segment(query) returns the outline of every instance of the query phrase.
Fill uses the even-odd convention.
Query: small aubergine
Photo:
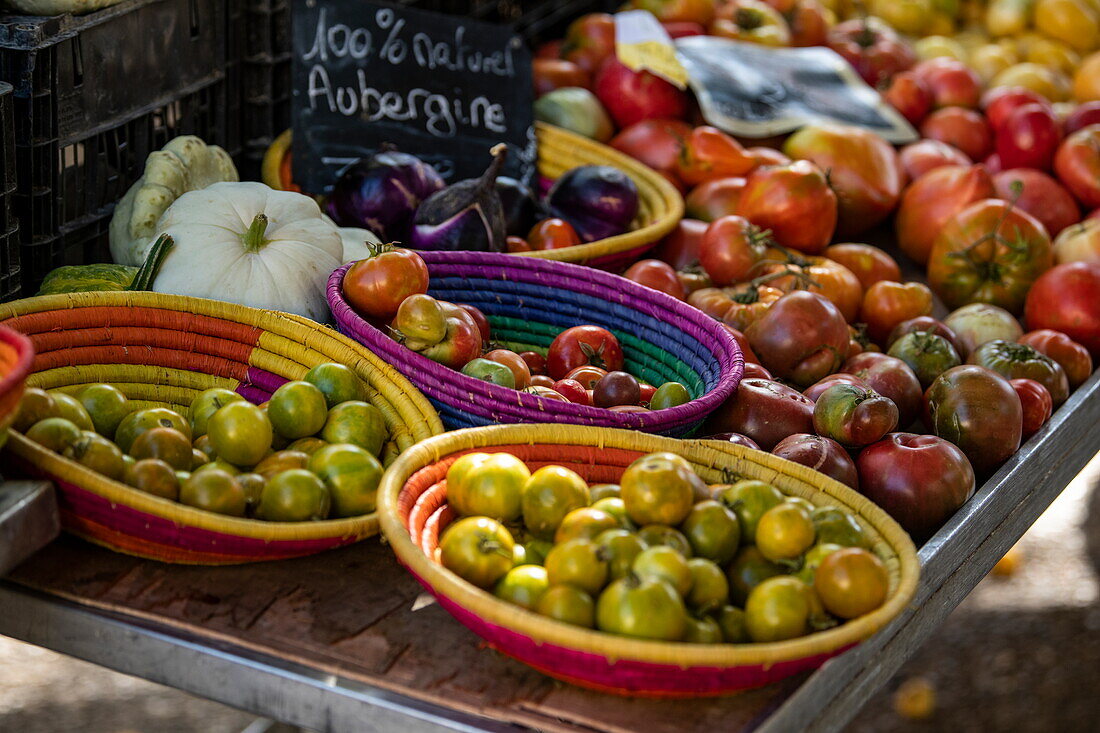
[[[525,237],[538,220],[538,204],[532,191],[529,187],[520,181],[510,177],[500,176],[496,179],[496,189],[502,203],[506,224],[506,235]]]
[[[624,172],[609,166],[580,166],[567,172],[556,181],[547,196],[547,205],[552,216],[564,219],[571,224],[583,242],[591,242],[624,233],[638,212],[639,196],[636,184]]]
[[[496,180],[506,158],[507,145],[501,144],[492,148],[493,161],[480,178],[463,180],[431,195],[418,208],[413,222],[409,242],[411,248],[423,250],[506,252],[506,224],[503,206],[495,185]]]

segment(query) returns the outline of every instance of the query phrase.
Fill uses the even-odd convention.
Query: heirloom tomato
[[[913,75],[927,86],[933,96],[933,106],[937,108],[958,107],[976,109],[979,105],[983,86],[980,77],[965,64],[956,59],[945,57],[938,57],[919,62],[912,70]]]
[[[429,277],[428,269],[423,260],[416,252],[387,245],[368,245],[371,256],[352,265],[345,274],[342,283],[342,290],[350,305],[358,312],[368,319],[388,322],[395,316],[403,300],[410,295],[427,292]]]
[[[892,401],[865,387],[837,383],[825,390],[816,401],[814,411],[814,428],[818,435],[830,438],[845,446],[858,447],[875,442],[897,427],[899,416],[898,408]]]
[[[594,77],[593,90],[618,127],[622,128],[644,120],[685,117],[687,112],[689,99],[687,93],[666,80],[644,69],[635,71],[620,62],[613,54],[605,60]]]
[[[699,253],[699,262],[716,286],[727,286],[754,276],[754,269],[764,259],[771,241],[769,236],[742,216],[723,216],[711,223],[704,234]]]
[[[765,285],[755,285],[750,282],[724,288],[706,288],[696,291],[689,296],[688,302],[708,315],[743,332],[753,323],[763,317],[771,306],[784,295],[784,291]]]
[[[917,61],[916,55],[908,43],[901,39],[895,31],[883,21],[874,17],[843,21],[831,29],[827,37],[827,44],[850,63],[864,80],[873,87],[877,87],[897,73],[911,68]]]
[[[611,371],[621,370],[623,365],[623,352],[617,339],[612,333],[601,327],[586,325],[573,327],[562,332],[554,339],[549,348],[547,356],[547,369],[550,376],[559,379],[566,377],[571,370],[588,365]]]
[[[644,580],[628,575],[611,583],[598,597],[596,611],[597,626],[600,630],[624,636],[671,641],[680,641],[687,630],[688,616],[681,597],[670,585],[662,580]]]
[[[1048,329],[1029,331],[1018,339],[1019,343],[1026,344],[1052,359],[1062,367],[1066,374],[1070,388],[1075,389],[1087,379],[1092,372],[1093,364],[1091,356],[1086,348],[1062,333]]]
[[[803,391],[804,396],[816,402],[823,392],[837,384],[843,384],[866,388],[866,383],[860,378],[854,375],[840,372],[826,376]]]
[[[747,180],[742,177],[727,177],[708,181],[692,189],[685,198],[685,216],[711,223],[720,218],[738,213],[739,205]]]
[[[866,290],[879,281],[901,281],[901,273],[897,262],[888,254],[880,248],[865,244],[853,243],[843,243],[829,246],[822,255],[827,258],[843,266],[855,275],[863,289]]]
[[[1053,237],[1080,220],[1080,211],[1072,195],[1060,184],[1050,176],[1038,170],[1022,168],[998,172],[992,179],[998,197],[1008,201],[1014,201],[1015,207],[1031,215],[1043,224],[1049,235]]]
[[[706,423],[706,431],[714,433],[734,432],[747,436],[764,450],[770,450],[783,439],[792,434],[813,432],[813,402],[793,389],[774,381],[757,378],[746,378],[741,381],[736,392],[709,417]]]
[[[999,374],[1009,380],[1021,378],[1031,379],[1043,385],[1048,391],[1055,407],[1060,406],[1068,397],[1069,391],[1068,380],[1064,371],[1058,363],[1027,344],[1002,340],[992,340],[977,347],[969,356],[968,363],[985,367]]]
[[[937,140],[925,139],[905,146],[899,152],[899,160],[903,171],[909,181],[913,181],[930,171],[940,167],[949,166],[970,166],[973,161],[962,151],[947,143]]]
[[[992,179],[984,167],[976,166],[946,166],[935,168],[914,181],[906,190],[901,199],[895,222],[898,245],[907,255],[920,264],[927,264],[936,237],[944,225],[970,204],[996,195]]]
[[[1089,350],[1094,359],[1100,358],[1100,265],[1089,263],[1077,262],[1056,266],[1039,278],[1028,293],[1025,311],[1025,320],[1029,329],[1052,329],[1063,333]]]
[[[683,191],[685,187],[677,172],[678,161],[687,139],[693,128],[684,121],[673,119],[654,119],[641,121],[622,129],[608,144],[612,147],[640,161],[663,175]]]
[[[556,89],[573,87],[590,88],[591,84],[591,75],[575,63],[560,59],[536,59],[532,60],[533,83],[535,96],[540,97]]]
[[[669,264],[657,259],[645,259],[635,263],[623,273],[623,277],[644,286],[672,296],[679,300],[683,300],[687,297],[684,288],[675,270]]]
[[[1100,124],[1095,124],[1083,128],[1070,135],[1057,150],[1054,161],[1054,169],[1058,177],[1062,182],[1086,209],[1100,207]]]
[[[920,316],[928,316],[933,310],[933,295],[927,286],[917,282],[904,283],[888,281],[881,281],[874,284],[865,292],[860,310],[860,320],[867,324],[869,336],[875,343],[884,343],[893,329],[903,321]]]
[[[626,6],[630,8],[650,11],[661,23],[691,23],[706,25],[713,17],[715,10],[714,3],[710,0],[630,0]]]
[[[527,363],[518,353],[505,349],[496,349],[485,354],[484,358],[507,367],[514,376],[514,389],[522,390],[529,386],[532,374]]]
[[[685,218],[680,220],[675,228],[659,242],[652,252],[654,257],[667,263],[677,271],[681,271],[698,264],[701,244],[703,235],[708,227],[708,222],[689,218]]]
[[[920,416],[922,405],[922,389],[917,377],[905,362],[882,353],[864,352],[849,358],[841,368],[842,372],[854,375],[863,381],[869,388],[891,400],[899,409],[899,425],[907,426]]]
[[[728,178],[732,176],[743,176],[756,167],[756,161],[736,140],[716,128],[708,126],[701,126],[693,129],[686,139],[677,162],[677,173],[680,179],[690,186],[698,185],[706,182]]]
[[[623,472],[620,482],[622,498],[629,518],[640,526],[659,524],[673,526],[679,524],[689,513],[694,503],[694,471],[685,459],[671,453],[654,453],[637,459]]]
[[[747,630],[752,641],[759,643],[780,641],[801,636],[807,633],[810,613],[808,585],[790,575],[766,579],[751,590],[745,605]]]
[[[464,304],[460,306],[474,321],[477,326],[482,339],[482,345],[487,348],[491,340],[491,326],[486,316],[481,310],[474,306]]]
[[[1062,264],[1073,262],[1088,262],[1100,264],[1100,218],[1089,217],[1079,223],[1072,224],[1061,231],[1054,240],[1053,248],[1055,263]]]
[[[802,160],[785,165],[761,167],[749,174],[741,200],[739,214],[761,228],[770,229],[773,237],[779,244],[811,254],[818,254],[828,245],[836,227],[837,215],[837,198],[821,169],[811,162]]]
[[[929,426],[936,435],[952,442],[962,450],[978,473],[983,474],[991,472],[1019,448],[1022,429],[1022,408],[1019,398],[1007,380],[992,370],[976,365],[963,365],[947,370],[935,380],[925,395]]]
[[[1024,333],[1015,317],[1003,308],[985,303],[974,303],[955,310],[944,319],[944,324],[954,332],[956,337],[954,344],[961,358],[966,359],[973,349],[985,342],[995,339],[1016,340]]]
[[[770,451],[775,455],[809,467],[841,482],[858,491],[858,476],[854,462],[846,450],[838,443],[830,438],[812,434],[801,433],[787,436]]]
[[[834,304],[822,296],[805,291],[794,291],[780,298],[760,319],[749,326],[745,333],[763,365],[780,378],[789,379],[799,386],[806,387],[828,374],[835,372],[842,363],[848,350],[849,333],[844,317]]]
[[[584,365],[571,370],[566,374],[565,379],[576,381],[581,384],[584,389],[589,390],[593,390],[599,381],[608,374],[607,370],[591,365]]]
[[[594,74],[608,57],[613,56],[615,49],[615,23],[612,15],[604,13],[591,13],[577,18],[567,28],[560,51],[561,58],[574,63],[589,74]]]
[[[471,516],[459,520],[447,527],[440,539],[440,562],[448,569],[469,582],[482,588],[491,588],[513,568],[514,540],[506,528],[498,522],[486,517]]]
[[[930,386],[935,379],[946,370],[961,364],[961,358],[951,343],[941,336],[929,332],[915,331],[903,335],[890,346],[888,355],[902,360],[913,370],[924,389]]]
[[[909,123],[915,126],[919,125],[931,110],[933,101],[932,93],[926,84],[914,75],[912,71],[904,71],[894,75],[889,81],[886,88],[883,92],[883,99],[904,116]]]
[[[1022,168],[1031,168],[1039,170],[1049,169],[1062,137],[1061,129],[1049,105],[1032,103],[1019,106],[1011,112],[996,131],[995,149],[1005,169]]]
[[[789,46],[791,39],[789,25],[778,11],[766,4],[757,0],[727,0],[719,9],[710,27],[711,35],[770,46]]]
[[[846,321],[854,321],[858,314],[863,292],[859,279],[842,264],[823,256],[804,256],[796,252],[775,248],[768,251],[763,264],[758,269],[758,280],[767,282],[771,286],[787,292],[801,289],[824,296],[839,309]]]
[[[992,132],[984,117],[974,110],[957,107],[947,107],[935,111],[924,120],[920,127],[920,132],[923,137],[944,142],[960,150],[972,160],[982,160],[993,151],[993,141]]]

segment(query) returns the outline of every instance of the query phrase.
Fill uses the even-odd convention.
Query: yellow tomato
[[[1014,51],[997,44],[989,44],[970,51],[970,65],[978,74],[987,85],[997,75],[1018,62],[1018,57]]]
[[[1094,9],[1081,0],[1038,0],[1035,12],[1035,23],[1038,30],[1053,39],[1061,41],[1080,52],[1088,52],[1094,50],[1100,37],[1100,22]]]
[[[968,54],[961,44],[950,38],[940,35],[935,35],[922,38],[915,42],[914,48],[919,58],[923,60],[939,57],[949,57],[968,64]]]
[[[955,32],[955,27],[954,16],[948,14],[944,12],[937,11],[932,13],[928,18],[923,31],[926,35],[933,36],[952,36]]]
[[[1048,66],[1066,74],[1073,74],[1080,64],[1081,58],[1079,54],[1062,42],[1043,37],[1037,40],[1030,47],[1026,55],[1026,61],[1032,62]]]
[[[1019,86],[1030,89],[1044,96],[1053,102],[1064,101],[1068,98],[1068,79],[1063,75],[1045,66],[1033,63],[1026,62],[1012,66],[996,75],[990,83],[990,87]]]
[[[957,42],[970,53],[977,49],[990,43],[990,37],[981,28],[969,28],[954,34],[953,38]]]
[[[896,30],[902,33],[913,34],[918,34],[923,31],[928,21],[929,16],[932,11],[932,0],[871,0],[869,7],[872,14],[883,19]]]
[[[1085,58],[1076,72],[1073,83],[1073,96],[1076,101],[1081,103],[1094,100],[1100,100],[1100,50]]]
[[[1030,24],[1034,7],[1034,0],[992,0],[987,7],[985,15],[985,27],[991,36],[1017,36],[1027,30]]]

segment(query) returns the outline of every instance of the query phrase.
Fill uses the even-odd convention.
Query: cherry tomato
[[[1053,402],[1049,392],[1042,384],[1031,379],[1019,378],[1010,380],[1011,385],[1020,399],[1023,412],[1023,427],[1021,440],[1025,441],[1039,430],[1051,416],[1053,408]]]
[[[638,405],[640,398],[640,390],[637,379],[624,371],[611,371],[597,382],[593,390],[593,404],[598,407],[610,407],[624,405]]]
[[[646,259],[635,263],[623,273],[624,277],[644,286],[667,294],[682,301],[687,297],[684,288],[675,270],[668,264],[656,259]]]
[[[533,251],[557,249],[575,246],[581,244],[580,238],[572,226],[564,220],[559,218],[549,218],[539,222],[532,228],[527,237],[527,241]]]
[[[566,377],[570,371],[581,366],[589,365],[612,371],[621,370],[623,365],[623,352],[616,337],[607,330],[597,326],[586,325],[573,327],[560,333],[550,345],[547,358],[547,368],[550,375],[556,379]]]
[[[580,382],[574,379],[566,378],[553,383],[552,388],[566,397],[567,400],[575,404],[591,405],[592,403],[587,390]]]

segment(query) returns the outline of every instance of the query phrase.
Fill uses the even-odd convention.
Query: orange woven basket
[[[877,506],[842,484],[808,468],[762,452],[716,441],[678,440],[629,431],[582,426],[542,424],[481,427],[448,433],[416,445],[389,468],[378,493],[382,530],[399,559],[451,614],[497,649],[553,677],[593,689],[623,695],[659,697],[698,697],[719,695],[767,684],[815,667],[855,645],[885,625],[904,608],[915,592],[920,567],[909,536]],[[436,557],[439,534],[455,516],[446,502],[446,471],[456,458],[471,451],[508,452],[522,458],[532,470],[548,464],[565,465],[592,483],[617,483],[624,469],[635,459],[649,452],[672,451],[686,458],[705,481],[721,484],[740,477],[768,481],[788,495],[801,496],[816,505],[838,507],[850,512],[862,525],[889,574],[888,598],[881,608],[831,629],[783,642],[744,644],[695,644],[658,642],[612,635],[556,621],[503,601],[463,580],[440,565]]]
[[[14,420],[25,388],[25,381],[34,357],[34,350],[30,340],[21,334],[7,327],[0,326],[0,449],[5,445],[8,435],[8,429]]]

